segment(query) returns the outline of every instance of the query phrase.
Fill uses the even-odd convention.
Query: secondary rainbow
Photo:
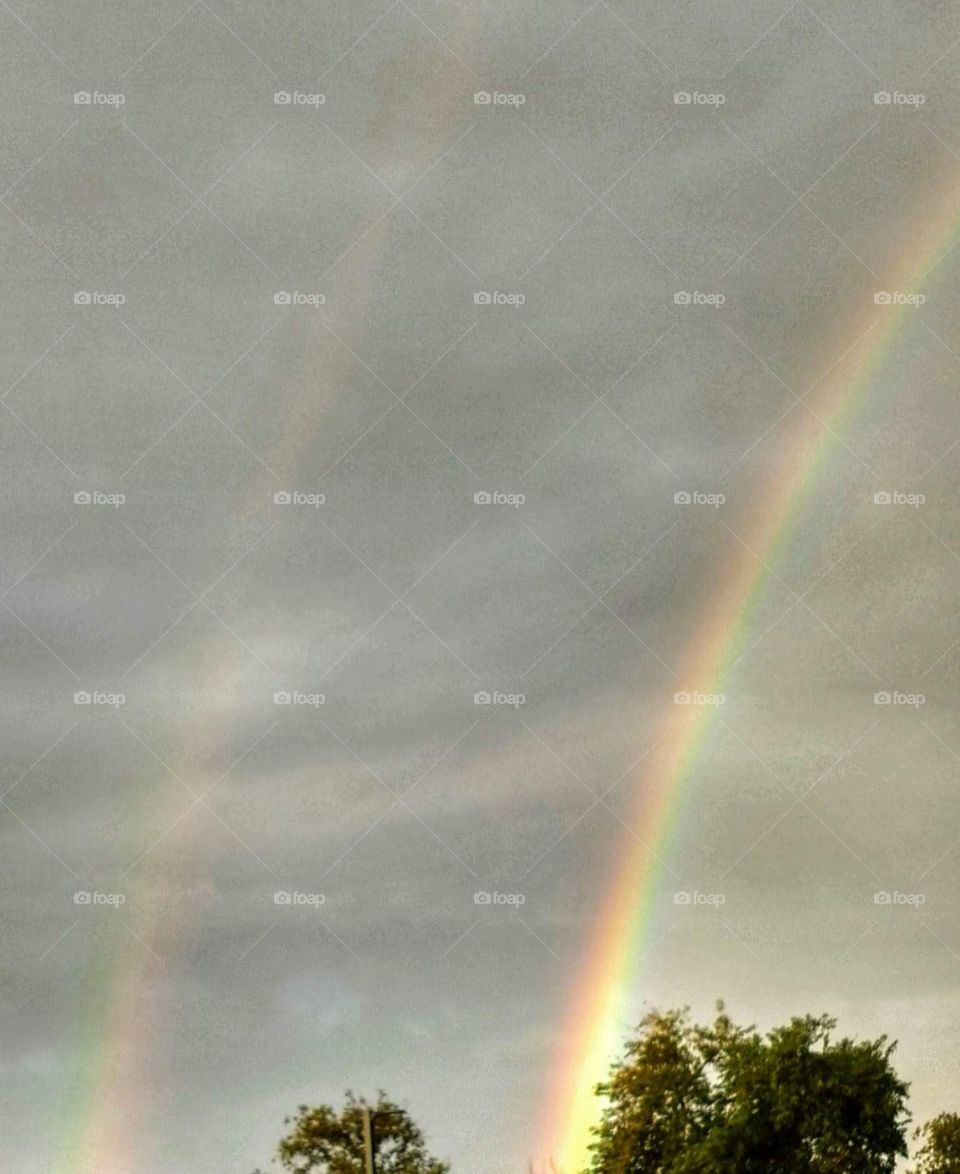
[[[73,1062],[66,1074],[53,1120],[57,1131],[52,1165],[57,1174],[127,1174],[150,1163],[144,1149],[151,1137],[144,1128],[163,1100],[162,1061],[157,1044],[170,1016],[170,957],[185,949],[188,937],[199,923],[215,849],[199,840],[192,819],[182,819],[184,788],[157,762],[157,824],[169,828],[149,862],[164,856],[179,863],[178,890],[189,880],[197,885],[196,905],[189,917],[174,912],[183,907],[183,891],[168,891],[163,867],[143,872],[138,861],[116,881],[131,898],[104,941],[95,949],[83,982],[84,1002],[72,1043]],[[312,337],[326,339],[323,327],[311,324],[310,316],[290,316],[276,349],[276,416],[280,424],[278,439],[267,456],[276,478],[259,468],[254,471],[239,511],[256,510],[280,486],[300,484],[326,411],[348,383],[355,349],[359,346],[374,292],[376,267],[387,253],[394,229],[391,216],[381,213],[365,228],[336,263],[346,260],[358,310],[352,328],[332,359],[312,352]],[[203,681],[202,695],[217,699],[213,710],[186,724],[182,739],[189,761],[200,764],[183,772],[192,789],[201,794],[214,783],[202,764],[218,759],[243,711],[241,696],[227,696],[232,638],[217,630],[206,646],[189,650],[176,679]],[[431,110],[438,126],[453,130],[463,115],[462,96],[441,70],[407,97],[420,113]],[[370,141],[394,149],[389,130],[398,113],[396,94],[385,94],[370,127]],[[315,382],[312,402],[296,411],[290,401],[292,355],[303,378]],[[404,161],[413,173],[423,175],[433,160],[428,140],[408,149]],[[462,26],[472,42],[473,18]],[[373,156],[374,168],[386,166],[387,159]],[[320,387],[330,389],[325,403]],[[322,366],[323,380],[314,377]]]
[[[563,1044],[558,1066],[560,1078],[550,1092],[540,1150],[560,1174],[574,1174],[588,1166],[591,1132],[602,1108],[593,1090],[622,1049],[624,1030],[639,991],[641,955],[651,947],[646,935],[652,901],[659,889],[658,864],[668,851],[691,770],[697,764],[702,741],[711,719],[710,707],[671,707],[662,734],[636,769],[638,799],[633,827],[639,828],[642,842],[629,835],[615,862],[598,928],[590,943],[567,1020],[574,1028]],[[691,640],[678,676],[678,688],[706,694],[723,692],[727,676],[746,644],[755,605],[824,463],[874,383],[877,371],[917,312],[913,307],[876,305],[869,295],[832,343],[822,351],[826,368],[804,398],[810,410],[796,404],[787,420],[794,433],[783,447],[787,458],[759,508],[736,524],[741,542],[731,536],[731,554],[715,579],[718,585]],[[960,187],[955,179],[934,192],[899,255],[885,268],[878,290],[916,292],[949,249],[960,225]]]

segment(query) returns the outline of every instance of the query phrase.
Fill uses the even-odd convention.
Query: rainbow
[[[117,878],[117,888],[128,895],[125,927],[117,923],[97,946],[81,975],[82,1003],[70,1046],[71,1060],[50,1119],[53,1136],[53,1169],[59,1174],[127,1174],[146,1165],[144,1120],[163,1096],[157,1041],[170,1014],[168,988],[170,974],[168,958],[202,920],[202,897],[189,917],[171,911],[182,907],[184,877],[203,882],[211,872],[211,860],[191,818],[180,819],[186,792],[167,767],[157,771],[157,808],[168,831],[155,851],[160,864],[142,869],[140,860]],[[324,415],[348,380],[345,369],[368,324],[377,266],[388,251],[394,232],[392,218],[384,212],[365,228],[336,263],[346,259],[357,317],[346,339],[340,336],[339,360],[314,349],[314,337],[328,339],[302,315],[291,315],[274,350],[279,357],[274,393],[281,433],[268,457],[276,478],[256,469],[239,511],[254,512],[278,486],[299,484],[309,465],[312,442],[323,426]],[[405,104],[431,114],[437,128],[452,131],[463,117],[465,82],[457,82],[452,60],[426,76],[421,87],[391,90],[388,75],[380,85],[369,131],[374,171],[397,154],[392,127],[404,117]],[[204,693],[218,700],[213,712],[186,723],[181,736],[190,763],[221,761],[242,710],[223,697],[231,640],[220,633],[199,649],[191,649],[181,679],[202,679]],[[429,139],[407,146],[404,162],[419,177],[436,162]],[[313,394],[313,403],[298,412],[290,409],[291,365]],[[201,795],[217,780],[204,765],[186,770],[186,783]],[[478,14],[460,16],[459,32],[467,45],[476,41]],[[325,403],[316,375],[322,367],[329,398]],[[175,859],[179,878],[168,879],[165,871]]]
[[[589,1145],[603,1105],[593,1091],[621,1051],[640,983],[641,956],[648,951],[652,904],[660,888],[658,864],[667,855],[682,810],[685,791],[711,721],[711,707],[672,707],[661,735],[638,768],[637,800],[633,823],[643,838],[625,837],[608,882],[601,921],[590,942],[566,1019],[574,1029],[561,1045],[557,1081],[550,1090],[540,1150],[559,1174],[574,1174],[590,1164]],[[774,564],[792,534],[819,474],[870,390],[880,368],[909,325],[914,308],[875,305],[870,295],[826,351],[828,366],[803,396],[812,413],[794,404],[784,461],[757,510],[739,525],[740,542],[731,535],[731,550],[692,638],[677,679],[682,689],[708,694],[722,693],[730,672],[745,647],[753,615]],[[887,266],[877,289],[916,292],[950,249],[960,224],[960,190],[955,179],[936,190],[897,259]]]

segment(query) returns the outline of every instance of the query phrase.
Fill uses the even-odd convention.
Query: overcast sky
[[[4,354],[0,371],[2,742],[2,1168],[12,1174],[247,1174],[268,1158],[294,1106],[384,1089],[408,1107],[457,1174],[518,1171],[543,1153],[543,1119],[613,865],[645,837],[643,755],[675,719],[683,665],[757,513],[775,496],[801,436],[824,441],[815,476],[769,562],[721,708],[711,720],[664,854],[630,1007],[728,1004],[734,1016],[768,1025],[793,1013],[831,1011],[849,1033],[892,1034],[918,1116],[957,1108],[960,839],[960,528],[956,506],[960,432],[960,249],[924,277],[924,305],[874,306],[906,256],[924,270],[956,240],[940,209],[960,187],[960,10],[945,0],[880,7],[865,0],[398,1],[10,0],[0,9]],[[849,415],[811,427],[803,397],[869,323],[885,345]],[[675,892],[722,894],[723,904],[677,906]],[[681,493],[722,495],[722,505],[674,501]]]

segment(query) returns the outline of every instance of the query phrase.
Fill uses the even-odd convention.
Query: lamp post
[[[376,1161],[374,1144],[373,1114],[369,1106],[364,1106],[362,1110],[363,1138],[365,1162],[365,1174],[376,1174]]]
[[[364,1162],[364,1174],[377,1174],[376,1152],[375,1121],[377,1117],[404,1116],[404,1110],[382,1110],[378,1112],[365,1105],[362,1108],[362,1126],[365,1164]]]

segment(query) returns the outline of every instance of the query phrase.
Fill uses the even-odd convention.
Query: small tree
[[[960,1116],[953,1113],[943,1113],[930,1121],[916,1131],[915,1138],[924,1142],[916,1156],[918,1162],[912,1174],[960,1174]]]
[[[348,1091],[343,1109],[339,1113],[330,1105],[311,1107],[300,1104],[296,1117],[286,1118],[284,1124],[292,1127],[277,1145],[277,1159],[284,1169],[299,1174],[364,1174],[363,1110],[369,1107],[375,1122],[377,1174],[449,1174],[449,1165],[428,1155],[422,1132],[406,1111],[393,1102],[381,1091],[374,1105]]]

